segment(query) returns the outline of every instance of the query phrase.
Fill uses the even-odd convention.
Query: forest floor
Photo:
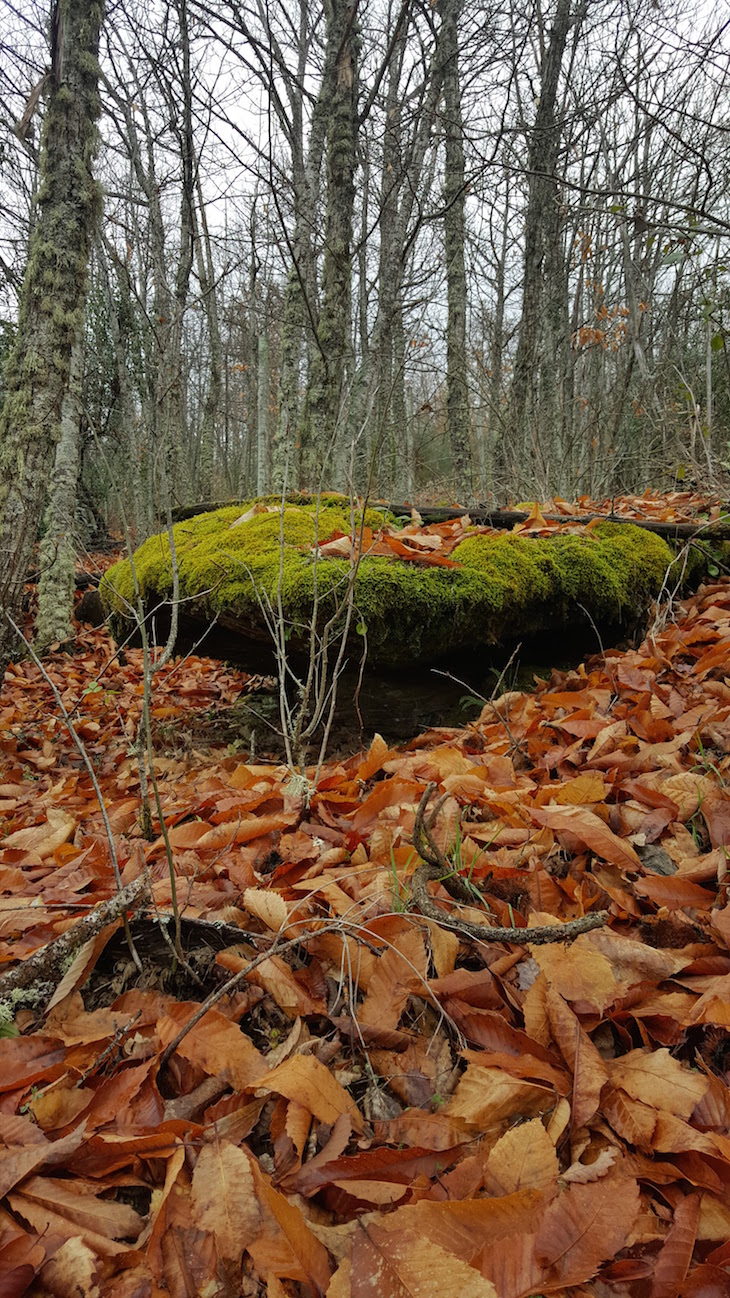
[[[136,738],[143,693],[141,651],[128,650],[120,663],[104,628],[79,628],[73,652],[54,654],[10,667],[0,697],[0,993],[7,1011],[0,1060],[0,1298],[151,1298],[161,1294],[344,1298],[524,1298],[545,1293],[618,1298],[729,1298],[730,1288],[730,579],[720,575],[689,598],[663,603],[639,647],[601,651],[574,670],[493,698],[467,726],[433,729],[394,749],[381,740],[326,765],[308,804],[286,767],[251,762],[209,729],[251,684],[246,674],[200,656],[175,661],[155,676],[152,713],[159,735],[171,724],[176,743],[154,753],[163,819],[153,814],[154,841],[142,836]],[[3,991],[2,977],[117,895],[109,836],[89,771],[56,704],[50,680],[70,715],[101,793],[122,884],[141,902],[130,923],[142,970],[134,966],[119,919],[98,927],[38,994],[42,1009]],[[559,927],[578,920],[587,928],[572,941],[491,940],[468,926]],[[633,501],[644,515],[692,514],[690,496]],[[170,950],[173,881],[179,910],[182,961]]]

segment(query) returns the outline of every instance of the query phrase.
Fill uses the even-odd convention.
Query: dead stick
[[[16,967],[0,976],[0,998],[6,997],[16,989],[25,989],[38,982],[57,983],[77,950],[86,942],[119,917],[135,909],[149,894],[149,879],[144,873],[124,888],[96,906],[57,938],[32,954]]]
[[[415,871],[412,881],[413,899],[422,914],[440,925],[481,941],[509,943],[520,945],[554,943],[573,940],[581,934],[606,925],[608,918],[608,911],[595,912],[564,924],[528,927],[494,927],[476,924],[449,915],[432,901],[427,886],[430,879],[441,879],[440,869],[429,864],[424,864]]]
[[[425,814],[428,803],[437,786],[434,781],[425,788],[416,815],[412,838],[413,846],[425,863],[414,872],[412,883],[413,898],[422,915],[446,927],[483,941],[513,943],[523,945],[571,941],[582,933],[605,926],[608,920],[608,912],[603,911],[584,916],[566,924],[529,927],[497,927],[476,924],[449,915],[433,902],[428,891],[428,881],[435,880],[442,882],[452,897],[461,902],[472,903],[478,895],[477,891],[457,874],[437,845],[433,833],[434,823],[445,800],[445,795],[437,802],[427,820]]]

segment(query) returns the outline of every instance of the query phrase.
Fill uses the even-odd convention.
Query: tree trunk
[[[208,326],[209,364],[209,376],[199,437],[200,447],[200,462],[196,485],[196,494],[205,497],[212,494],[216,453],[218,449],[218,428],[221,406],[223,361],[216,283],[211,243],[202,188],[198,173],[197,182],[198,208],[195,239],[201,296]]]
[[[0,421],[0,607],[18,621],[25,574],[30,562],[55,449],[62,435],[65,399],[69,391],[72,353],[83,337],[89,254],[101,211],[100,190],[93,177],[92,164],[97,142],[96,120],[100,111],[97,56],[103,6],[96,0],[57,0],[53,16],[52,74],[44,123],[38,213],[29,243],[29,256],[22,286],[17,334],[6,370],[6,390]],[[0,627],[0,678],[15,650],[15,636],[4,618]]]
[[[558,201],[556,173],[560,132],[555,113],[560,74],[571,22],[571,0],[558,0],[554,21],[541,74],[540,97],[528,147],[528,166],[529,184],[524,236],[523,300],[511,396],[510,424],[515,443],[513,447],[513,463],[543,465],[536,422],[538,407],[538,381],[541,343],[546,327],[546,278],[554,255],[548,247],[549,240],[555,238]]]
[[[55,460],[40,556],[39,600],[36,627],[36,650],[41,653],[56,641],[64,642],[72,637],[71,619],[75,592],[75,556],[74,531],[79,465],[80,429],[82,406],[83,340],[79,339],[74,345],[70,365],[68,386],[62,401],[59,439],[56,444]]]
[[[269,448],[268,427],[270,396],[270,363],[269,340],[265,333],[261,332],[258,337],[257,396],[257,466],[256,495],[261,496],[267,494],[269,487],[269,473],[268,468]]]
[[[472,468],[470,443],[466,337],[467,298],[465,252],[465,164],[458,52],[458,29],[462,0],[442,0],[441,54],[443,69],[445,163],[444,168],[444,239],[447,286],[447,418],[454,484],[460,499],[470,499],[472,492]]]
[[[358,41],[356,25],[356,4],[349,0],[331,0],[328,13],[327,56],[324,76],[329,76],[324,98],[329,101],[327,111],[327,188],[324,253],[321,289],[322,298],[317,331],[317,348],[309,374],[302,441],[302,472],[305,486],[316,487],[323,467],[334,448],[336,436],[343,434],[342,406],[351,347],[351,309],[352,241],[357,139],[356,96]]]

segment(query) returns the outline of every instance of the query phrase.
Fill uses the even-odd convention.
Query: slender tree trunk
[[[269,488],[269,473],[268,469],[269,449],[268,427],[270,396],[270,361],[269,340],[265,333],[261,332],[258,337],[257,396],[257,468],[256,491],[258,496],[266,495]]]
[[[320,311],[317,332],[318,345],[308,379],[304,425],[302,432],[302,469],[305,483],[314,487],[339,434],[343,434],[342,406],[351,347],[351,314],[352,238],[355,185],[357,126],[356,97],[358,41],[356,22],[356,0],[330,0],[327,35],[329,72],[327,126],[327,193]]]
[[[555,113],[560,73],[571,23],[571,0],[558,0],[553,24],[541,74],[540,98],[528,145],[529,184],[524,236],[523,300],[511,395],[510,425],[514,439],[513,457],[523,464],[530,462],[544,470],[544,449],[540,448],[536,419],[540,348],[544,333],[547,260],[552,255],[547,248],[548,240],[555,237],[558,202],[556,173],[560,132]]]
[[[458,52],[459,21],[462,0],[442,0],[441,54],[443,66],[445,164],[444,169],[444,239],[447,286],[447,417],[454,483],[461,500],[471,500],[473,483],[470,440],[466,335],[467,296],[465,254],[465,162]]]
[[[318,297],[315,244],[316,222],[322,166],[325,148],[330,95],[332,51],[328,49],[316,102],[313,109],[306,160],[304,154],[302,89],[305,81],[308,40],[308,5],[300,0],[299,55],[295,92],[291,102],[292,183],[294,203],[294,231],[291,242],[292,263],[287,276],[281,336],[281,362],[279,388],[279,416],[273,450],[273,485],[277,491],[294,478],[298,487],[302,485],[302,443],[300,386],[303,358],[306,354],[308,373],[312,370],[317,352],[316,329],[318,314]]]
[[[0,416],[0,608],[17,619],[55,449],[62,435],[65,398],[69,391],[72,353],[83,337],[89,254],[101,211],[100,192],[91,172],[97,141],[96,120],[100,111],[97,56],[103,6],[95,0],[56,0],[53,16],[52,70],[44,123],[38,213],[29,242],[29,257],[22,286],[17,334],[7,365],[5,398]],[[5,618],[0,619],[0,679],[14,651],[14,636]]]
[[[212,498],[215,461],[218,439],[218,425],[221,407],[222,381],[222,347],[214,267],[210,237],[201,184],[198,176],[197,183],[198,205],[195,242],[202,301],[208,328],[209,364],[209,380],[203,408],[203,415],[200,432],[200,465],[195,495],[203,499]]]
[[[187,457],[179,455],[185,443],[185,391],[182,349],[183,327],[194,255],[195,225],[195,156],[194,152],[192,88],[187,0],[177,0],[181,55],[181,80],[182,108],[179,140],[181,167],[180,227],[180,243],[174,287],[174,306],[167,336],[167,354],[162,358],[165,375],[158,399],[162,404],[162,425],[166,441],[167,457],[170,468],[170,488],[179,487],[183,493],[190,487]],[[163,505],[169,509],[171,500],[163,485]]]

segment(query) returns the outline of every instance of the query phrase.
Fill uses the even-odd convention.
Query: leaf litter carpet
[[[397,751],[376,738],[367,752],[327,765],[308,809],[284,768],[250,764],[230,749],[187,747],[155,758],[192,979],[150,935],[172,899],[164,837],[142,838],[135,738],[142,696],[139,653],[118,664],[104,631],[80,630],[74,655],[52,654],[45,664],[82,736],[103,793],[125,886],[149,870],[153,903],[135,927],[145,970],[137,974],[116,923],[87,942],[41,1012],[27,1005],[14,1016],[20,1034],[0,1042],[0,1296],[327,1295],[331,1298],[527,1298],[532,1294],[714,1298],[730,1294],[730,875],[730,581],[717,581],[680,605],[638,649],[603,653],[526,693],[504,693],[465,728],[431,730]],[[0,700],[0,972],[42,947],[115,891],[108,842],[89,777],[37,668],[26,662],[9,669]],[[483,943],[419,915],[411,900],[414,820],[425,787],[447,796],[433,829],[440,848],[474,888],[474,906],[459,908],[438,881],[430,886],[445,915],[501,925],[557,924],[606,909],[609,923],[566,944]],[[159,673],[152,703],[157,721],[226,706],[247,684],[243,674],[194,656]],[[206,994],[259,957],[264,959],[179,1040]]]

